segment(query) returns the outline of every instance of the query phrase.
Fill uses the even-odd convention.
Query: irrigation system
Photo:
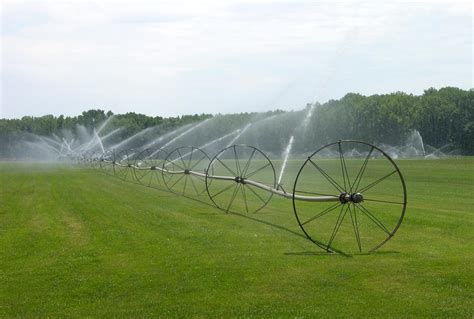
[[[173,193],[188,196],[207,196],[216,207],[226,212],[244,211],[248,213],[256,213],[265,207],[273,197],[291,200],[296,220],[304,235],[315,244],[328,252],[345,252],[354,250],[360,252],[374,252],[394,236],[401,224],[405,214],[407,202],[407,193],[404,179],[398,167],[391,157],[378,147],[369,143],[351,140],[342,140],[321,147],[308,156],[300,163],[289,163],[297,174],[291,189],[286,189],[280,184],[281,176],[277,179],[274,165],[268,156],[258,148],[247,145],[231,145],[219,151],[212,158],[201,149],[192,146],[180,147],[168,152],[161,148],[149,148],[136,152],[132,150],[124,150],[117,153],[105,150],[98,154],[86,153],[81,157],[81,161],[124,180],[134,181],[148,187],[160,188],[165,187]],[[345,235],[340,234],[345,227]]]

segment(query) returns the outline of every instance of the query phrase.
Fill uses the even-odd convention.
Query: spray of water
[[[213,140],[205,144],[200,146],[201,149],[205,148],[219,142],[227,138],[240,132],[241,130],[242,129],[238,129],[234,131],[223,136]]]
[[[124,128],[118,128],[108,133],[101,138],[103,142],[109,138],[123,129]]]
[[[96,138],[99,145],[101,149],[103,154],[105,153],[105,151],[102,141],[100,137],[95,129],[95,127],[93,131],[94,133]]]
[[[97,130],[97,134],[100,134],[103,129],[107,126],[114,116],[113,114],[112,116],[108,117],[99,127]]]
[[[208,121],[210,120],[208,119],[205,120],[194,125],[185,131],[179,134],[179,135],[172,139],[160,148],[165,148],[173,143],[180,138],[184,136],[197,128],[201,126]]]
[[[192,151],[185,154],[181,156],[181,158],[185,158],[185,157],[190,155],[197,151],[199,149],[204,149],[225,139],[240,132],[241,130],[242,129],[238,129],[234,131],[218,138],[211,141],[199,147],[192,150]],[[179,159],[174,159],[176,160],[171,161],[164,165],[166,166],[178,160]],[[148,159],[151,155],[147,157]]]
[[[288,143],[283,153],[283,161],[279,175],[277,185],[280,186],[283,175],[285,171],[288,159],[290,157],[291,151],[294,141],[294,135],[291,135]],[[312,116],[314,109],[316,104],[314,102],[309,108],[307,112],[300,128],[296,128],[295,131],[299,129],[301,133],[299,134],[304,134]]]
[[[74,152],[71,147],[71,143],[67,143],[69,142],[64,138],[63,137],[63,142],[66,147],[68,153],[74,153]]]
[[[59,155],[59,153],[58,149],[57,149],[40,139],[39,138],[37,143],[33,142],[26,141],[25,144],[29,146],[33,149],[38,149],[36,150],[41,151],[47,154],[52,154],[55,156]]]
[[[426,155],[426,151],[424,145],[423,139],[422,139],[421,135],[418,130],[413,130],[410,137],[409,136],[409,141],[406,143],[413,143],[414,145],[422,150],[422,155],[424,156]]]
[[[161,136],[155,139],[149,143],[141,147],[144,149],[146,149],[153,146],[154,145],[161,142],[166,139],[192,126],[191,124],[187,124],[177,128],[176,129]]]
[[[253,123],[249,123],[242,129],[241,129],[239,133],[228,143],[226,147],[228,147],[234,144],[248,129],[252,124]]]
[[[42,141],[48,144],[56,145],[56,147],[60,147],[61,146],[61,142],[59,142],[53,139],[48,137],[42,136],[43,137],[39,137]]]
[[[303,134],[306,129],[309,123],[313,113],[316,103],[313,103],[309,108],[303,121],[302,126]]]
[[[116,150],[121,148],[133,140],[141,136],[142,136],[151,130],[155,129],[153,128],[155,127],[149,127],[151,128],[147,128],[135,134],[116,144],[110,147],[111,150]]]
[[[280,186],[284,171],[285,171],[288,159],[290,155],[292,146],[294,141],[294,136],[291,136],[289,140],[289,142],[283,154],[283,158],[284,158],[281,168],[280,173],[278,179],[277,185]]]

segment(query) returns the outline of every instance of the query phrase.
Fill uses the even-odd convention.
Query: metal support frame
[[[404,217],[407,203],[407,195],[405,183],[402,174],[393,160],[379,148],[369,143],[352,141],[340,141],[323,146],[306,159],[299,170],[291,193],[285,191],[281,185],[277,185],[275,172],[272,162],[263,152],[254,147],[246,145],[232,145],[220,151],[211,160],[203,150],[193,147],[178,148],[169,153],[161,165],[137,165],[137,161],[131,159],[131,155],[123,151],[121,155],[126,160],[119,160],[108,152],[107,156],[99,157],[83,158],[95,168],[97,161],[100,168],[112,166],[114,172],[125,170],[133,169],[134,175],[138,180],[137,172],[154,171],[161,173],[165,185],[172,191],[177,193],[170,184],[165,180],[165,176],[183,175],[204,180],[209,198],[217,207],[229,212],[237,194],[242,194],[245,202],[245,210],[250,213],[247,201],[246,188],[262,201],[253,211],[255,212],[263,208],[270,200],[272,195],[292,200],[294,213],[297,221],[304,234],[314,243],[327,251],[338,251],[334,246],[334,242],[346,215],[350,215],[359,251],[363,250],[359,225],[361,216],[366,217],[373,224],[386,233],[382,241],[368,250],[373,252],[391,239],[400,226]],[[373,199],[365,196],[364,192],[386,179],[393,176],[400,182],[401,188],[400,200],[396,202]],[[389,229],[374,213],[364,206],[364,202],[376,202],[389,205],[400,205],[401,209],[398,221],[394,227]],[[308,226],[322,216],[339,209],[339,214],[328,242],[323,242],[316,238]],[[332,148],[339,152],[339,156],[343,183],[331,177],[317,162],[318,155]],[[312,170],[334,187],[333,191],[321,193],[301,190],[299,184],[308,169]],[[388,167],[392,167],[390,172],[364,187],[359,185],[362,179],[368,164],[371,160],[386,161]],[[362,157],[364,160],[357,176],[348,174],[348,160],[343,149],[347,145],[368,149]],[[260,169],[267,169],[266,176],[274,177],[265,183],[245,176],[252,160],[257,154],[266,164]],[[303,220],[298,211],[299,209],[308,210],[306,207],[300,208],[297,202],[324,203],[335,203],[331,206],[323,209],[307,220]],[[193,153],[199,153],[202,159],[210,160],[208,167],[202,171],[193,170],[191,166]],[[216,202],[215,197],[228,189],[234,189],[229,205]],[[213,194],[210,189],[212,181],[218,181],[229,182],[230,186]],[[229,175],[214,174],[214,165],[224,165]],[[227,161],[235,161],[233,169],[227,166],[221,158],[223,154],[227,155]],[[243,149],[248,152],[245,158],[238,157],[238,151]],[[258,190],[268,193],[267,197],[261,198],[254,190]],[[191,182],[196,194],[201,195],[192,180]],[[184,183],[183,195],[186,189],[186,181]],[[184,156],[192,157],[185,161]],[[139,158],[144,151],[135,156]],[[157,154],[156,151],[147,153]]]

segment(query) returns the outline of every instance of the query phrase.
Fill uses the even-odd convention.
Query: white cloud
[[[435,46],[436,52],[430,51],[437,38],[445,37],[458,43],[469,37],[465,29],[457,30],[447,27],[439,32],[437,25],[425,31],[428,24],[424,19],[446,19],[450,21],[472,19],[471,1],[432,0],[398,1],[273,1],[265,0],[243,1],[147,1],[143,0],[69,1],[46,0],[41,2],[8,0],[3,2],[2,60],[2,87],[11,90],[21,90],[18,84],[3,74],[13,75],[29,83],[37,94],[30,98],[57,107],[57,114],[65,109],[58,105],[71,104],[73,115],[88,106],[83,103],[128,108],[132,101],[140,101],[136,111],[148,113],[158,112],[152,105],[164,100],[177,104],[167,114],[185,113],[201,111],[187,105],[187,99],[194,99],[203,112],[222,108],[234,112],[236,95],[248,94],[247,101],[255,97],[255,104],[271,99],[278,89],[303,78],[308,82],[300,83],[307,91],[294,90],[298,95],[287,93],[288,99],[282,102],[296,106],[312,100],[314,94],[309,91],[317,86],[326,92],[317,94],[318,98],[328,98],[338,94],[337,75],[349,71],[339,69],[341,59],[353,60],[352,55],[373,56],[372,62],[396,64],[408,60],[398,55],[403,52],[394,46],[390,48],[393,52],[387,57],[387,39],[400,46],[411,44],[417,56],[433,56],[458,58],[460,53],[444,52],[445,47]],[[2,95],[3,112],[0,116],[15,116],[33,112],[27,107],[28,91],[20,104],[16,102],[12,93]],[[412,39],[422,29],[421,40],[427,47],[419,47]],[[205,94],[220,96],[219,106],[209,105],[213,99]],[[366,86],[372,85],[371,79],[363,79]],[[35,114],[43,114],[42,110],[34,110]]]

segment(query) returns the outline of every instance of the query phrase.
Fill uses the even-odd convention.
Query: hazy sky
[[[194,113],[228,113],[246,111],[261,111],[278,108],[299,109],[309,102],[340,98],[348,92],[358,92],[366,95],[402,91],[419,94],[429,87],[457,86],[466,89],[473,87],[473,9],[470,0],[361,1],[343,0],[330,1],[304,0],[269,1],[265,0],[196,1],[110,0],[95,1],[79,0],[48,0],[40,1],[1,0],[1,94],[0,118],[13,118],[28,115],[62,114],[74,115],[91,108],[100,108],[119,113],[131,111],[152,115],[171,116]]]

